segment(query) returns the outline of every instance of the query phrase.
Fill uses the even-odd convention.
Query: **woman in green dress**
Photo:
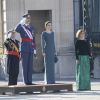
[[[76,34],[77,42],[76,40],[75,46],[76,60],[76,84],[77,90],[90,90],[91,89],[90,80],[90,59],[89,61],[90,53],[90,47],[89,42],[85,40],[85,32],[82,30],[78,30]]]

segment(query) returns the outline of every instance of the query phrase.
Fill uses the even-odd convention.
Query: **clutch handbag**
[[[55,64],[56,63],[58,62],[58,58],[57,55],[55,55],[54,60]]]

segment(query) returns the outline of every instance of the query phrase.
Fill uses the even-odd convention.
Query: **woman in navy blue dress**
[[[54,84],[55,82],[55,66],[54,68],[55,64],[54,60],[55,56],[55,47],[54,36],[54,32],[52,30],[52,23],[50,21],[46,21],[48,22],[45,22],[45,30],[46,31],[42,32],[42,37],[41,35],[42,39],[41,37],[42,43],[42,51],[44,58],[45,69],[44,78],[46,84]]]

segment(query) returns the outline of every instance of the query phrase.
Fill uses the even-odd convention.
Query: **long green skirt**
[[[91,89],[90,80],[90,65],[89,56],[85,56],[81,55],[83,56],[79,56],[79,64],[76,65],[76,84],[77,90],[90,90]]]

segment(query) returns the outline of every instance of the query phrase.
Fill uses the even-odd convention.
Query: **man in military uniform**
[[[16,28],[15,30],[19,33],[20,33],[21,39],[22,39],[21,46],[21,53],[22,63],[23,69],[24,81],[26,85],[32,85],[32,73],[33,59],[33,54],[36,54],[35,45],[34,30],[32,26],[30,25],[31,19],[31,18],[30,14],[25,14],[23,17],[23,18]]]
[[[19,70],[19,56],[20,58],[19,49],[19,41],[15,39],[15,34],[17,33],[13,30],[9,32],[8,33],[8,37],[4,43],[5,48],[6,47],[7,61],[7,72],[9,76],[9,80],[8,85],[17,85],[17,82]]]

